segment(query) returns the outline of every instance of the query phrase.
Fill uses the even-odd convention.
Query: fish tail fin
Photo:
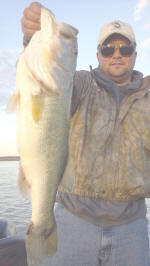
[[[29,227],[27,232],[26,245],[27,257],[28,265],[31,266],[36,266],[43,262],[43,260],[47,257],[54,256],[57,250],[57,227],[55,222],[52,227],[48,225],[48,226],[42,229],[38,228],[35,227],[33,223],[31,223]]]
[[[6,109],[6,112],[10,113],[14,112],[17,108],[18,103],[19,101],[20,95],[18,91],[16,92],[12,95],[8,101]]]

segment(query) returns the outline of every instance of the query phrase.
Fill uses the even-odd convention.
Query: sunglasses
[[[133,53],[135,49],[133,45],[116,44],[109,44],[107,45],[102,45],[102,47],[100,49],[101,53],[103,57],[112,57],[116,50],[117,49],[119,49],[120,54],[124,57],[130,57]]]

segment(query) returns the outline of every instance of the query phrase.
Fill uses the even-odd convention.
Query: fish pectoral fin
[[[14,112],[17,108],[18,105],[20,101],[20,95],[19,91],[16,91],[10,98],[8,101],[7,107],[6,108],[6,112],[10,113]]]
[[[32,116],[34,121],[37,122],[41,119],[44,109],[44,99],[41,97],[32,96]]]
[[[30,184],[28,183],[26,178],[25,175],[23,168],[21,164],[21,161],[19,164],[18,182],[18,186],[20,191],[24,198],[28,199],[30,196]]]
[[[55,255],[55,254],[57,250],[57,227],[55,222],[52,226],[49,225],[45,228],[36,227],[32,221],[27,232],[26,244],[27,256],[28,265],[39,265],[44,259],[46,257]]]

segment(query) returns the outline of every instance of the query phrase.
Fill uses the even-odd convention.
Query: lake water
[[[18,162],[19,161],[0,161],[0,219],[5,219],[11,222],[13,222],[16,228],[16,233],[20,235],[24,235],[29,224],[30,219],[31,215],[31,209],[30,202],[22,197],[17,187]]]
[[[19,235],[24,235],[28,227],[31,215],[31,208],[30,203],[29,201],[24,199],[20,193],[17,187],[18,162],[19,161],[0,161],[0,219],[5,219],[9,221],[14,223],[16,228],[16,233]],[[150,199],[147,199],[146,202],[148,210],[147,216],[149,221],[149,237],[150,235]]]

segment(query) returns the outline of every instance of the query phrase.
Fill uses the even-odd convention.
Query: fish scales
[[[57,228],[53,212],[54,205],[58,186],[63,175],[66,163],[68,151],[68,138],[70,119],[70,108],[73,85],[73,78],[76,66],[77,54],[77,29],[65,23],[57,23],[53,14],[47,9],[41,8],[41,30],[35,33],[30,42],[20,56],[17,63],[16,80],[16,91],[9,101],[7,110],[12,111],[16,103],[17,107],[18,120],[17,125],[17,143],[20,156],[20,161],[18,183],[21,193],[26,197],[30,196],[32,205],[32,214],[31,223],[27,232],[26,243],[28,266],[38,266],[43,260],[45,256],[51,256],[55,254],[57,249]]]

